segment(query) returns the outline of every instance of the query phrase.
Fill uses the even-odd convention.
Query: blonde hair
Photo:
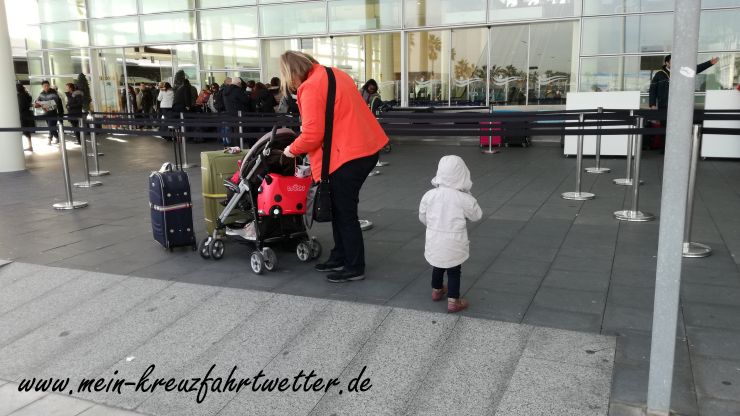
[[[304,82],[308,75],[314,64],[320,63],[310,55],[299,51],[287,51],[280,56],[279,63],[282,82],[281,89],[284,94],[289,94],[296,81]]]

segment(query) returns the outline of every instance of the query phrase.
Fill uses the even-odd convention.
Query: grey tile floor
[[[424,230],[414,213],[442,154],[458,154],[466,160],[474,181],[473,191],[485,212],[483,220],[470,226],[471,259],[463,265],[463,291],[472,303],[466,316],[618,336],[610,402],[614,415],[645,403],[659,221],[648,223],[620,223],[612,218],[612,212],[630,206],[629,190],[612,185],[611,179],[623,176],[623,159],[601,160],[613,173],[602,175],[584,175],[583,187],[598,195],[594,201],[576,202],[562,200],[559,193],[573,190],[575,159],[561,157],[559,147],[541,145],[526,149],[508,148],[496,155],[481,155],[474,146],[399,143],[383,159],[391,163],[380,176],[368,178],[361,196],[361,215],[374,222],[375,228],[365,233],[368,280],[341,286],[328,284],[307,264],[300,263],[288,247],[278,251],[280,271],[256,277],[247,268],[248,247],[229,244],[223,261],[205,261],[189,250],[166,253],[151,240],[145,184],[147,173],[172,158],[170,145],[152,138],[101,138],[105,156],[101,157],[102,168],[113,171],[100,188],[74,191],[76,198],[88,200],[91,207],[73,212],[54,212],[49,205],[65,198],[58,153],[29,155],[27,172],[0,175],[0,258],[32,263],[190,283],[281,293],[441,312],[444,306],[429,302],[429,268],[423,258]],[[694,223],[693,240],[711,245],[716,252],[710,258],[685,260],[682,278],[683,284],[677,336],[677,364],[672,409],[684,415],[740,414],[740,319],[740,218],[740,164],[735,161],[709,160],[700,162]],[[646,151],[642,171],[646,184],[641,187],[640,208],[659,215],[662,156]],[[328,250],[331,244],[329,227],[318,225],[313,231]],[[73,180],[80,180],[79,153],[70,147]],[[210,144],[189,145],[190,161],[197,161],[199,151],[214,148]],[[194,195],[200,195],[200,169],[190,169]],[[197,218],[203,211],[198,199],[193,210]],[[196,221],[196,230],[203,236],[203,221]]]
[[[0,268],[1,287],[40,287],[41,291],[17,290],[14,297],[25,301],[0,317],[5,331],[0,343],[0,416],[72,416],[145,414],[159,416],[224,415],[444,415],[449,414],[510,416],[607,415],[616,341],[614,337],[407,309],[214,286],[108,274],[15,262]],[[96,286],[95,292],[66,305],[51,301],[59,286]],[[34,315],[37,307],[34,300],[55,305],[44,323],[10,319],[11,313]],[[67,379],[68,385],[51,394],[22,388],[30,380],[52,380]],[[320,380],[337,379],[333,387],[312,392],[302,387],[305,380],[298,372],[311,375],[309,386]],[[288,378],[283,393],[252,387],[277,378]],[[96,391],[81,389],[83,379],[95,380]],[[352,391],[352,379],[361,375],[362,392]],[[140,385],[150,390],[161,377],[165,381],[152,392],[135,389]],[[233,391],[243,378],[252,381],[245,389]],[[180,391],[182,380],[197,388],[191,391]],[[190,380],[205,376],[205,390]],[[125,384],[109,389],[111,379]],[[33,277],[45,272],[46,279],[39,281]],[[263,380],[251,379],[261,372]],[[228,379],[236,379],[228,390]]]

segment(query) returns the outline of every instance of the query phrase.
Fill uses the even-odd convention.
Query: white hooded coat
[[[461,157],[448,155],[441,158],[438,167],[437,175],[432,179],[432,183],[436,188],[429,191],[422,198],[419,209],[419,219],[426,227],[425,258],[432,266],[440,268],[450,268],[460,265],[469,258],[469,243],[466,226],[466,220],[477,221],[482,218],[482,211],[477,201],[469,192],[472,187],[469,171]]]

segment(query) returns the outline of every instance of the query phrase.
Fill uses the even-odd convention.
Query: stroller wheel
[[[275,251],[268,247],[266,247],[262,250],[262,254],[264,259],[264,266],[266,270],[271,272],[277,269],[278,261]]]
[[[298,243],[296,249],[296,253],[299,260],[305,262],[309,261],[311,258],[312,251],[310,247],[308,242],[302,241]]]
[[[200,255],[203,259],[208,259],[211,257],[210,250],[211,237],[210,236],[205,238],[200,242],[198,246],[198,250]]]
[[[322,253],[322,247],[320,243],[316,238],[317,237],[312,237],[310,241],[311,257],[312,259],[316,259],[320,257]]]
[[[261,252],[256,250],[252,252],[250,259],[250,266],[252,270],[255,274],[262,274],[264,270],[265,266],[264,262],[264,258]]]
[[[209,244],[210,250],[210,256],[215,260],[220,260],[224,256],[225,246],[223,240],[219,239],[215,239]]]

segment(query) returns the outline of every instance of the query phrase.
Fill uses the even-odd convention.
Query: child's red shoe
[[[433,289],[432,294],[432,300],[436,302],[442,300],[447,293],[447,286],[443,285],[444,286],[440,289]]]
[[[448,298],[448,313],[456,313],[461,311],[467,308],[468,306],[468,302],[466,299],[460,298],[456,299],[450,298]]]

